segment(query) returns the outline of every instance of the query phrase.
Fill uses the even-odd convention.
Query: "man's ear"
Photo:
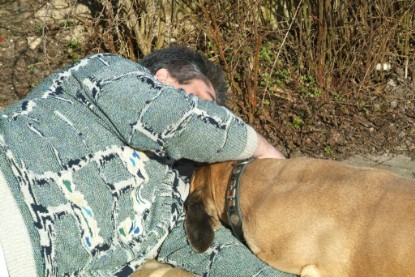
[[[165,84],[168,84],[169,78],[171,78],[170,74],[168,70],[164,68],[160,68],[162,69],[157,70],[155,74],[156,78],[161,82]]]
[[[210,215],[206,212],[206,208],[201,195],[200,191],[194,190],[188,197],[185,202],[186,217],[185,220],[185,228],[188,239],[193,249],[197,252],[201,253],[206,251],[212,243],[214,238],[214,234],[213,221]]]

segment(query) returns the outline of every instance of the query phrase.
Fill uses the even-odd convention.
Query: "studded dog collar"
[[[246,160],[238,161],[234,166],[229,179],[226,192],[226,210],[229,223],[231,227],[233,233],[241,242],[245,242],[242,229],[242,217],[240,209],[239,198],[239,190],[240,180],[242,175],[247,165],[254,159],[248,159]]]

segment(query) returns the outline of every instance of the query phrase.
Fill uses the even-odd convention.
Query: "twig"
[[[285,35],[277,53],[277,55],[274,61],[270,71],[270,75],[269,75],[272,79],[272,75],[275,68],[283,47],[285,44],[290,31],[293,25],[296,18],[301,5],[303,1],[304,0],[300,0],[300,1],[297,6],[296,10],[293,17],[291,21],[288,29]],[[268,88],[268,84],[267,82],[264,90],[263,99],[264,100],[264,97],[267,92]],[[262,102],[262,108],[264,104],[264,102],[263,100]]]

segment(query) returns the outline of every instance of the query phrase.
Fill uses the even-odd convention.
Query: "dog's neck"
[[[190,191],[199,190],[204,197],[203,200],[205,203],[206,208],[210,216],[224,223],[229,225],[226,208],[226,197],[228,181],[235,164],[235,160],[230,162],[224,162],[212,164],[199,168],[195,173],[192,178]]]
[[[222,222],[229,224],[227,215],[226,206],[226,198],[227,188],[229,177],[233,169],[235,162],[225,162],[227,163],[211,164],[211,176],[212,180],[211,185],[212,198],[217,208],[217,214]]]

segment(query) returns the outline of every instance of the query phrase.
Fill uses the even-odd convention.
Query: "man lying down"
[[[224,228],[218,230],[213,246],[203,254],[193,252],[187,241],[183,227],[183,204],[189,189],[186,179],[173,169],[175,161],[185,159],[200,162],[210,162],[245,159],[250,157],[284,159],[283,155],[253,129],[220,104],[226,89],[222,71],[198,53],[183,47],[173,46],[153,53],[141,60],[142,65],[112,54],[99,54],[88,57],[49,76],[25,98],[0,112],[0,250],[6,259],[1,269],[5,276],[128,276],[139,266],[152,257],[202,276],[289,276],[264,264]]]

